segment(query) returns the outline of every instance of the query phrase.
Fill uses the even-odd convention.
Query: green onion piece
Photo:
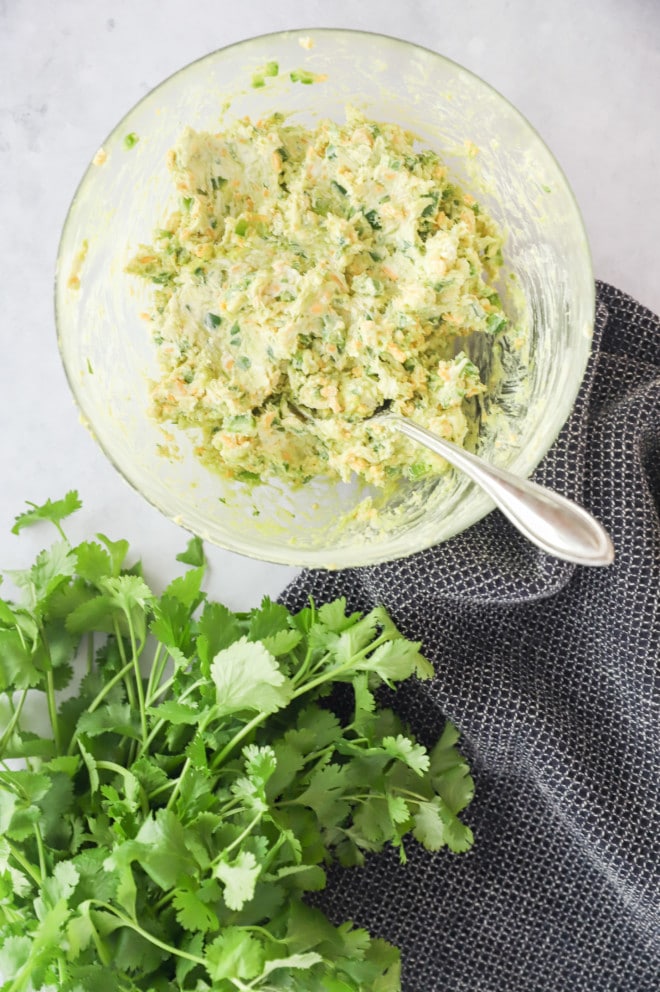
[[[204,324],[209,330],[213,330],[219,326],[222,322],[222,317],[212,312],[208,312],[204,319]]]
[[[373,209],[364,214],[372,229],[376,230],[380,230],[382,226],[377,212]]]
[[[243,482],[254,482],[258,483],[261,482],[261,477],[256,473],[246,470],[239,470],[236,474],[236,479]]]
[[[488,317],[486,323],[487,333],[496,334],[502,331],[506,326],[508,322],[507,318],[501,314],[491,313]]]
[[[292,82],[299,82],[306,85],[309,85],[315,82],[316,78],[314,74],[306,70],[298,69],[300,70],[295,70],[290,73],[290,78]]]
[[[244,414],[227,417],[223,422],[223,431],[230,433],[246,433],[255,428],[256,422],[253,414]]]

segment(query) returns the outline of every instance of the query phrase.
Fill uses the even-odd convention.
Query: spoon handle
[[[611,564],[614,558],[614,549],[609,535],[594,517],[578,504],[533,482],[496,467],[400,415],[388,414],[387,421],[400,432],[438,454],[464,473],[487,493],[499,509],[526,538],[550,555],[576,564],[602,566]]]

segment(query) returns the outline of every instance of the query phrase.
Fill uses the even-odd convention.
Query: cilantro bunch
[[[404,838],[410,834],[428,849],[467,850],[473,837],[457,815],[472,798],[472,780],[455,744],[458,734],[449,723],[430,754],[414,739],[391,710],[379,706],[373,690],[411,677],[430,678],[433,668],[380,607],[366,615],[346,613],[344,600],[291,612],[268,599],[248,613],[234,613],[202,592],[205,563],[201,542],[193,538],[179,560],[191,566],[157,597],[145,582],[140,565],[126,566],[128,543],[104,537],[70,546],[61,522],[81,504],[73,491],[62,500],[32,507],[16,519],[15,531],[43,519],[54,522],[61,540],[39,554],[31,568],[10,574],[23,601],[0,601],[0,971],[3,992],[25,992],[54,986],[62,992],[132,992],[136,990],[287,990],[303,992],[392,992],[400,987],[398,950],[348,923],[335,928],[303,895],[324,888],[328,863],[360,866],[366,854],[394,844],[405,862]],[[330,690],[337,682],[349,685],[350,713],[341,719],[331,708]],[[82,659],[86,671],[77,685],[73,662]]]

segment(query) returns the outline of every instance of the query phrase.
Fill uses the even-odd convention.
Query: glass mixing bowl
[[[309,126],[325,116],[343,122],[347,103],[363,109],[370,117],[402,124],[418,135],[422,145],[438,150],[458,182],[475,195],[505,231],[505,271],[498,287],[516,330],[498,342],[464,341],[490,386],[480,411],[480,431],[474,446],[479,453],[521,475],[529,475],[552,444],[571,411],[589,356],[594,312],[594,287],[588,246],[579,210],[558,164],[532,127],[505,99],[473,74],[435,53],[390,37],[353,31],[308,29],[261,36],[217,51],[184,68],[153,90],[118,124],[83,177],[66,220],[58,257],[56,303],[59,346],[70,385],[87,426],[124,478],[167,516],[216,545],[250,556],[281,563],[332,568],[371,564],[401,557],[446,540],[479,520],[493,504],[457,471],[415,482],[403,480],[388,494],[317,478],[297,491],[276,480],[256,487],[221,479],[196,461],[190,436],[178,435],[179,460],[159,453],[163,432],[148,416],[148,379],[157,375],[156,351],[139,313],[149,307],[151,288],[123,271],[139,243],[148,243],[175,196],[165,157],[186,125],[215,132],[235,118],[280,111]],[[274,59],[280,72],[258,88],[251,86],[252,74]],[[305,86],[289,77],[298,68],[327,76],[324,81]],[[131,133],[140,139],[130,148],[124,138]]]

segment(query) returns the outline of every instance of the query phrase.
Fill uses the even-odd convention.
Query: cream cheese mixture
[[[319,474],[345,482],[354,475],[379,487],[400,476],[416,478],[442,470],[443,462],[370,417],[385,406],[461,445],[470,427],[466,400],[484,390],[478,370],[456,342],[475,332],[496,336],[508,322],[493,284],[502,262],[502,234],[473,198],[453,183],[437,153],[415,149],[415,136],[395,124],[375,123],[349,107],[344,126],[325,120],[311,130],[277,115],[255,122],[243,118],[218,135],[187,129],[168,157],[180,204],[132,261],[128,270],[156,284],[154,304],[148,315],[162,372],[152,388],[152,412],[160,423],[194,431],[195,454],[209,467],[228,477],[250,482],[279,477],[296,486]]]

